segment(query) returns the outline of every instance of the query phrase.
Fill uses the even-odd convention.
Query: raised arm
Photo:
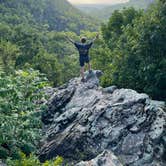
[[[95,40],[99,38],[99,34],[98,32],[93,40],[92,38],[92,42],[96,41]]]
[[[67,40],[74,44],[76,42],[73,40],[67,36],[66,35]]]

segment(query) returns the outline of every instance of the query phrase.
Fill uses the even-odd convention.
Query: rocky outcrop
[[[109,151],[104,151],[103,153],[99,155],[95,158],[89,161],[84,161],[83,163],[83,161],[75,165],[78,166],[99,166],[97,165],[102,166],[122,166],[122,165],[114,154]]]
[[[7,166],[7,165],[0,160],[0,166]]]
[[[100,87],[98,78],[102,73],[99,71],[95,71],[90,74],[86,73],[87,83],[81,83],[79,78],[75,78],[65,85],[55,90],[55,91],[47,103],[48,109],[42,115],[44,137],[41,143],[42,147],[39,153],[39,159],[43,161],[50,159],[58,155],[63,156],[70,163],[86,165],[87,163],[96,166],[102,165],[96,163],[104,162],[109,166],[116,165],[115,161],[120,161],[122,165],[127,166],[158,166],[156,165],[163,166],[166,161],[166,113],[164,112],[165,106],[164,102],[152,101],[147,94],[140,94],[133,90],[129,89],[119,89],[115,86],[104,88]],[[117,156],[116,160],[113,155]],[[109,162],[113,164],[108,165]]]

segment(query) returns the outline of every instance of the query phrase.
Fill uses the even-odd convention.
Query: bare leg
[[[84,79],[84,67],[85,66],[81,67],[80,71],[82,79]]]
[[[92,73],[91,65],[92,64],[88,63],[88,67],[89,73]]]
[[[88,70],[91,71],[91,65],[92,64],[88,63]]]

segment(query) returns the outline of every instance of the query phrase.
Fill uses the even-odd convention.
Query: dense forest
[[[1,10],[1,21],[7,22],[8,24],[13,25],[24,24],[28,24],[40,30],[45,30],[52,31],[50,30],[63,31],[73,31],[79,33],[80,31],[81,30],[86,29],[95,30],[97,25],[94,19],[94,22],[93,19],[86,15],[82,13],[71,5],[68,1],[64,0],[58,1],[60,0],[32,0],[28,1],[24,0],[12,1],[1,0],[0,8]]]
[[[39,144],[40,139],[42,134],[41,130],[42,126],[40,119],[41,112],[47,108],[42,106],[41,101],[48,97],[44,93],[43,88],[50,86],[56,87],[65,83],[70,79],[79,75],[79,71],[78,54],[76,50],[66,39],[66,35],[79,42],[79,36],[87,36],[90,41],[93,37],[100,27],[100,37],[95,43],[90,53],[93,69],[97,69],[102,70],[104,74],[101,78],[101,85],[104,87],[112,85],[116,85],[121,88],[131,88],[141,92],[147,93],[152,99],[161,100],[166,100],[166,25],[166,2],[161,0],[150,6],[146,11],[142,10],[138,10],[132,7],[126,8],[122,10],[115,10],[110,17],[107,23],[103,24],[99,27],[99,22],[76,9],[65,0],[11,0],[0,0],[0,114],[0,159],[7,162],[10,165],[22,165],[27,162],[32,165],[41,165],[36,156]],[[47,161],[44,165],[57,165],[62,162],[62,158],[58,157],[53,161]]]

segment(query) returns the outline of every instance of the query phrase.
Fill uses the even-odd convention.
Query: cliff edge
[[[79,78],[75,78],[71,80],[66,84],[61,87],[53,89],[50,94],[50,98],[46,104],[48,108],[42,115],[43,129],[44,137],[41,141],[41,149],[39,153],[39,159],[42,161],[53,158],[59,155],[65,158],[70,163],[74,165],[81,166],[91,165],[92,166],[141,166],[163,166],[166,161],[166,122],[165,103],[151,100],[147,94],[140,94],[133,90],[129,89],[119,89],[115,86],[104,88],[100,87],[98,78],[102,75],[102,71],[94,71],[90,74],[86,72],[86,83],[81,83]]]

